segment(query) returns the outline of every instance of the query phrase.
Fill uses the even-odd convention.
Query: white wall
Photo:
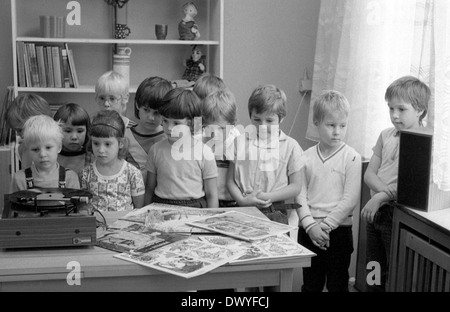
[[[239,105],[238,109],[239,123],[247,125],[249,121],[247,106],[248,99],[254,88],[260,84],[273,84],[284,90],[288,99],[288,114],[280,128],[287,133],[290,129],[301,99],[301,95],[298,91],[298,83],[307,67],[311,75],[313,69],[317,27],[320,5],[320,1],[314,0],[283,0],[279,1],[263,0],[226,0],[224,12],[225,17],[224,36],[224,80],[235,94]],[[307,96],[296,120],[291,136],[298,140],[304,150],[313,144],[305,138],[308,117],[309,101],[309,96]]]

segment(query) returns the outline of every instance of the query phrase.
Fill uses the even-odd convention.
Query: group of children
[[[173,87],[170,81],[160,77],[151,77],[144,80],[137,89],[134,106],[136,123],[124,116],[129,98],[127,83],[119,73],[107,72],[99,78],[95,90],[99,111],[92,120],[80,105],[72,103],[61,106],[53,117],[45,100],[34,94],[20,95],[7,113],[8,122],[23,138],[20,153],[24,169],[14,174],[10,192],[37,187],[65,187],[86,189],[94,193],[92,205],[100,211],[137,209],[151,202],[202,208],[255,206],[263,209],[279,203],[296,202],[302,206],[295,211],[282,211],[283,218],[267,217],[286,223],[292,213],[298,213],[299,243],[316,253],[309,268],[304,268],[302,292],[322,291],[325,285],[328,291],[348,291],[350,257],[353,251],[352,228],[352,213],[359,203],[361,184],[361,156],[352,148],[344,143],[350,111],[350,105],[344,95],[336,91],[325,91],[315,99],[313,107],[313,121],[319,133],[319,143],[304,152],[298,142],[279,129],[287,113],[285,92],[273,85],[262,85],[253,91],[248,101],[248,111],[251,122],[246,128],[237,125],[237,105],[233,94],[219,77],[209,74],[201,75],[192,89]],[[387,280],[392,212],[390,202],[396,198],[398,158],[399,130],[419,128],[426,113],[430,94],[429,88],[422,81],[407,75],[395,81],[387,89],[385,97],[394,127],[383,131],[378,140],[364,178],[372,193],[372,198],[362,210],[361,218],[368,223],[368,239],[369,261],[379,261],[384,273],[381,288]]]

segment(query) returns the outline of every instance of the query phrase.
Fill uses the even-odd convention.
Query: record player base
[[[15,248],[38,247],[80,246],[87,245],[93,245],[96,241],[96,217],[92,216],[71,216],[67,216],[32,218],[20,218],[0,219],[0,248]]]

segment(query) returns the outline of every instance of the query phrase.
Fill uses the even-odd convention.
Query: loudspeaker
[[[433,136],[430,130],[400,130],[400,136],[398,177],[397,196],[397,203],[404,206],[422,211],[428,212],[448,208],[450,205],[450,192],[445,192],[441,190],[432,181],[432,159]]]
[[[399,158],[398,177],[397,200],[399,204],[420,210],[426,211],[428,206],[428,200],[431,172],[432,135],[425,132],[417,132],[402,130],[400,132]]]

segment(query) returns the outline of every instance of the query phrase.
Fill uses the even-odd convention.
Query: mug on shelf
[[[155,34],[157,39],[160,40],[165,40],[167,35],[168,29],[168,25],[166,24],[155,24]]]
[[[131,29],[125,24],[116,24],[115,27],[115,39],[125,39],[130,35],[131,31]]]

